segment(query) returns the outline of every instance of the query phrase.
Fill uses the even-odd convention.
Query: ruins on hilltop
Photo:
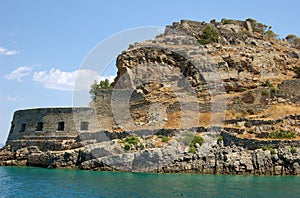
[[[26,165],[46,167],[66,167],[97,170],[164,172],[185,172],[231,174],[300,175],[300,78],[300,55],[299,46],[289,40],[278,39],[271,28],[252,19],[248,19],[244,21],[224,19],[220,22],[213,20],[208,23],[185,20],[166,26],[164,33],[151,40],[132,44],[116,58],[116,65],[118,72],[113,84],[113,89],[97,90],[95,97],[88,107],[66,108],[46,108],[22,110],[15,112],[6,146],[0,152],[0,165]]]

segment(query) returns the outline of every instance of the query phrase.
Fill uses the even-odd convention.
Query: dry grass
[[[283,105],[277,104],[279,105],[273,105],[260,114],[255,116],[260,116],[267,115],[265,119],[264,117],[265,120],[274,119],[278,119],[283,118],[288,115],[299,114],[300,112],[300,106],[290,105]]]

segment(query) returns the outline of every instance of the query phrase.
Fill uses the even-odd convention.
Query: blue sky
[[[192,1],[174,1],[167,0],[163,1],[153,0],[149,1],[133,0],[124,1],[62,0],[45,1],[35,0],[20,1],[10,0],[0,0],[0,143],[5,143],[14,110],[36,107],[61,106],[73,106],[73,93],[72,88],[77,74],[86,56],[102,41],[119,32],[133,28],[150,26],[161,27],[181,19],[188,19],[201,21],[220,20],[224,18],[244,19],[251,18],[271,26],[276,33],[283,37],[290,33],[300,35],[299,9],[300,1],[295,0],[275,1],[261,1],[256,0],[250,1],[202,1],[198,0]],[[113,75],[113,69],[106,75]],[[151,34],[143,36],[151,38]]]

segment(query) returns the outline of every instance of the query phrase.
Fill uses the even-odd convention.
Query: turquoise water
[[[157,174],[135,173],[99,172],[90,171],[70,170],[48,169],[24,167],[0,167],[0,197],[97,197],[257,197],[300,197],[300,177],[284,176],[285,177],[275,176],[233,176],[211,175],[183,174]]]

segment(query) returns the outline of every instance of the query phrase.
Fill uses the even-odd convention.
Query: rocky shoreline
[[[300,94],[299,90],[300,82],[300,46],[288,40],[278,39],[269,27],[250,18],[244,21],[223,19],[219,22],[213,20],[208,23],[186,20],[182,20],[166,27],[165,32],[151,40],[131,44],[128,49],[120,53],[116,59],[117,75],[112,84],[104,86],[102,82],[95,82],[91,87],[92,100],[88,107],[40,108],[15,111],[6,145],[0,151],[0,166],[33,166],[49,168],[67,168],[89,170],[139,172],[219,174],[269,175],[300,175]]]
[[[108,171],[143,172],[172,173],[223,174],[263,175],[300,175],[300,149],[287,144],[283,144],[276,148],[271,145],[263,146],[257,149],[248,149],[244,147],[233,144],[224,146],[224,139],[220,138],[216,139],[216,134],[208,133],[202,134],[206,141],[203,145],[195,144],[196,151],[192,153],[189,151],[189,147],[181,143],[179,136],[174,136],[167,142],[161,143],[160,147],[155,148],[153,144],[157,144],[157,140],[153,139],[156,135],[151,137],[138,138],[142,143],[135,147],[131,145],[131,150],[125,151],[120,139],[115,139],[111,141],[106,141],[98,143],[88,144],[82,147],[67,150],[55,151],[41,151],[38,146],[31,146],[12,151],[9,146],[4,147],[0,153],[1,158],[0,163],[1,166],[32,166],[48,168],[66,168],[87,170]],[[228,141],[224,135],[226,141]],[[148,148],[152,145],[152,148]]]

